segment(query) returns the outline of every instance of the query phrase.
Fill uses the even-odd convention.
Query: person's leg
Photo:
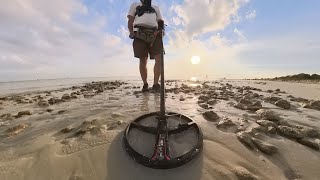
[[[159,84],[159,80],[161,72],[161,55],[155,55],[154,58],[155,58],[154,73],[154,84]]]
[[[147,64],[148,54],[148,50],[147,46],[145,42],[139,39],[135,39],[133,42],[133,44],[134,54],[137,59],[138,57],[140,61],[139,64],[139,69],[142,80],[144,84],[143,90],[144,90],[148,89],[147,82]]]
[[[162,42],[160,35],[159,37],[158,35],[154,42],[152,47],[150,49],[150,59],[155,59],[154,72],[154,85],[156,85],[155,88],[158,89],[160,88],[159,83],[159,79],[161,75],[161,54],[163,53]]]
[[[145,58],[139,58],[140,60],[139,68],[141,77],[144,84],[147,84],[147,61],[148,57],[143,57]]]

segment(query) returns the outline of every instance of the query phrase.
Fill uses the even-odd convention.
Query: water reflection
[[[149,109],[149,94],[144,94],[143,96],[142,94],[141,103],[140,110],[143,111],[147,111],[148,113]]]
[[[145,93],[141,96],[140,109],[140,110],[146,112],[150,112],[159,111],[160,107],[160,94],[158,93]]]

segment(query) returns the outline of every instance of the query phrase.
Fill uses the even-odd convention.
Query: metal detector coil
[[[178,167],[183,165],[189,162],[199,154],[202,149],[203,141],[203,136],[201,130],[196,123],[193,122],[191,118],[188,117],[181,114],[171,113],[166,114],[169,117],[175,117],[180,119],[184,123],[180,124],[174,128],[168,128],[166,123],[168,121],[159,119],[157,127],[153,127],[147,126],[140,124],[140,122],[151,117],[159,117],[159,112],[154,112],[152,113],[143,115],[135,120],[127,126],[124,135],[124,142],[125,148],[129,155],[137,162],[143,165],[151,168],[160,169],[166,169]],[[175,157],[171,156],[170,148],[168,144],[169,136],[180,133],[181,133],[190,129],[193,129],[197,136],[196,142],[193,147],[182,155],[176,156]],[[136,129],[143,132],[154,135],[156,139],[153,151],[152,156],[148,156],[141,154],[131,146],[128,140],[128,137],[132,129]]]

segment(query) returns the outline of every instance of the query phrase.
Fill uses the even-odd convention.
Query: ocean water
[[[141,81],[139,77],[96,77],[94,78],[76,78],[54,79],[32,80],[22,81],[0,82],[0,96],[14,94],[29,92],[42,91],[66,88],[76,85],[81,85],[94,81],[109,81],[113,80],[134,81]]]
[[[33,80],[23,81],[0,82],[0,97],[8,95],[30,92],[53,90],[71,87],[75,85],[84,85],[85,83],[89,83],[93,81],[107,81],[118,80],[136,84],[140,86],[142,82],[140,77],[94,77],[90,78],[76,78],[54,79]],[[258,80],[242,80],[220,79],[204,79],[192,77],[193,78],[185,79],[190,81],[190,85],[192,85],[192,82],[200,81],[217,81],[225,83],[230,83],[236,86],[250,86],[262,89],[263,91],[279,89],[297,97],[301,97],[309,99],[320,100],[320,84],[313,84],[290,82],[262,81]],[[151,76],[148,80],[149,84],[153,83]],[[265,82],[266,85],[257,84],[258,82]]]

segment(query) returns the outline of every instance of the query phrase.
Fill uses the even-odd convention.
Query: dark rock
[[[237,104],[232,107],[234,107],[238,109],[245,110],[247,109],[247,106],[243,104],[239,103],[237,103]]]
[[[198,99],[206,102],[207,101],[211,98],[210,97],[202,95],[201,96],[200,95]]]
[[[271,134],[275,134],[276,132],[276,128],[272,126],[270,126],[267,128],[267,132]]]
[[[316,110],[320,110],[320,101],[309,101],[311,102],[304,107],[306,108],[315,109]]]
[[[0,117],[0,119],[9,120],[13,120],[13,118],[11,114],[9,113],[5,114],[2,114]]]
[[[83,94],[84,98],[90,98],[95,96],[95,94],[94,93],[90,93],[88,92]]]
[[[309,147],[315,150],[319,150],[319,144],[313,140],[311,139],[305,138],[300,139],[296,140],[301,144]]]
[[[207,102],[209,105],[213,105],[217,103],[217,100],[210,100]]]
[[[185,101],[185,98],[181,95],[179,99],[181,101]]]
[[[60,131],[60,132],[65,134],[71,132],[73,129],[74,131],[74,128],[68,127],[65,128]]]
[[[86,134],[84,133],[88,132],[95,127],[99,126],[98,125],[98,124],[97,120],[94,120],[90,121],[85,121],[81,124],[77,133],[77,135],[82,134]]]
[[[292,101],[298,102],[301,103],[309,103],[309,100],[304,98],[298,97],[298,98],[291,96],[293,97],[289,97],[288,95],[289,100]]]
[[[312,138],[319,138],[320,136],[320,132],[317,130],[312,128],[306,127],[302,129],[300,129],[300,133],[301,132],[306,136]]]
[[[71,96],[75,96],[79,94],[77,92],[73,92],[72,91]]]
[[[268,155],[270,155],[274,154],[278,152],[278,147],[274,146],[274,145],[263,142],[260,140],[252,137],[252,139],[251,137],[252,141],[260,151]]]
[[[275,127],[276,127],[276,124],[270,121],[266,120],[258,120],[257,123],[258,124],[264,127],[270,127],[268,126]]]
[[[253,103],[250,99],[242,98],[239,102],[239,103],[247,105],[252,105]]]
[[[227,100],[225,101],[229,100],[229,96],[218,96],[217,99],[223,100]]]
[[[258,101],[252,104],[252,105],[248,107],[249,110],[256,111],[262,108],[262,105],[260,101]]]
[[[61,110],[56,113],[58,114],[62,114],[66,112],[66,110]]]
[[[281,100],[281,98],[276,96],[272,96],[268,97],[265,98],[263,99],[267,102],[274,103],[277,101]]]
[[[3,101],[8,101],[10,99],[7,97],[0,97],[0,100]]]
[[[18,117],[27,116],[28,114],[28,116],[33,114],[29,111],[22,111],[18,113],[17,116]]]
[[[271,110],[261,109],[257,111],[256,110],[257,115],[258,115],[263,119],[265,119],[271,121],[277,122],[281,120],[280,116],[278,115],[274,112]]]
[[[70,100],[71,98],[72,97],[68,94],[64,94],[61,99],[66,100]]]
[[[242,132],[238,132],[236,135],[239,141],[247,147],[251,149],[254,149],[255,147],[252,141],[251,142],[251,137],[248,133]]]
[[[53,109],[47,109],[47,113],[48,111],[49,113],[53,111]]]
[[[204,103],[198,105],[200,106],[200,107],[204,109],[210,109],[208,104]]]
[[[95,92],[98,94],[100,94],[104,92],[104,90],[102,89],[100,89]]]
[[[278,125],[277,129],[280,133],[281,134],[284,136],[288,137],[289,138],[294,138],[299,139],[303,138],[304,135],[298,130],[294,128],[287,126],[281,126],[283,125],[279,126]]]
[[[49,106],[48,102],[44,100],[40,100],[38,103],[39,107],[48,107]]]
[[[260,95],[256,93],[255,93],[251,95],[252,98],[256,98],[260,97]]]
[[[275,105],[284,109],[290,109],[291,108],[291,104],[287,101],[285,100],[281,100],[283,99],[277,101],[276,100]]]
[[[56,98],[52,98],[48,100],[48,103],[51,105],[63,102],[65,102],[61,99]]]
[[[217,128],[220,129],[225,129],[232,126],[233,126],[237,125],[235,123],[234,124],[232,120],[228,118],[224,118],[222,121],[221,119],[217,125]]]
[[[259,125],[259,126],[252,128],[252,132],[256,133],[259,132],[266,133],[267,131],[267,127],[264,127]]]
[[[219,119],[220,118],[218,114],[212,111],[208,111],[204,113],[203,114],[204,118],[209,121],[215,121]]]

